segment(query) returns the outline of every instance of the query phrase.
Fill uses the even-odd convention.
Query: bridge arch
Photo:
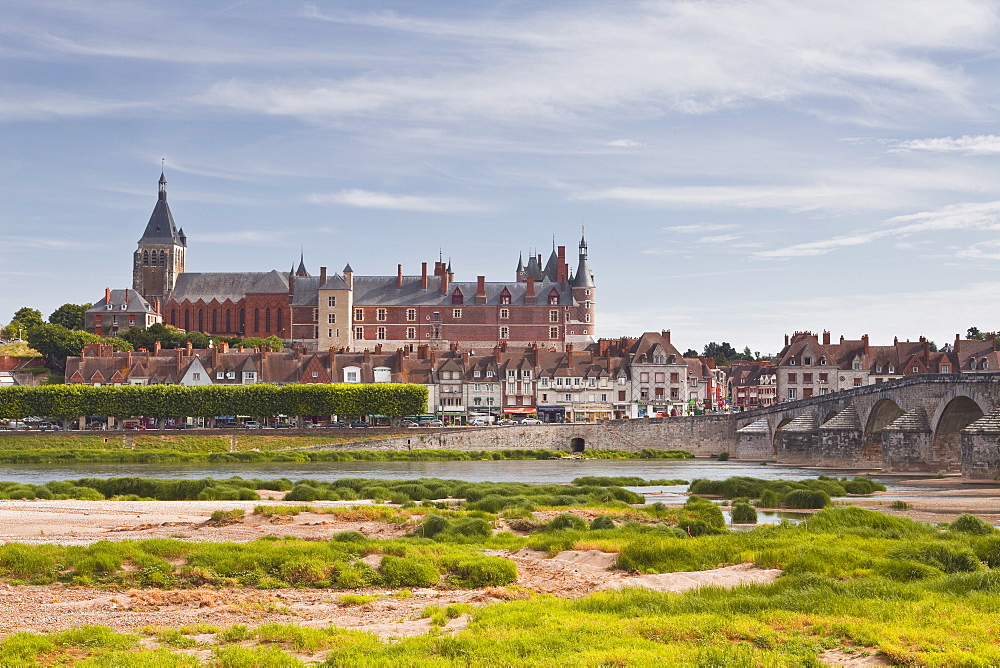
[[[955,469],[961,465],[961,430],[983,416],[985,412],[978,402],[967,396],[956,396],[938,408],[937,420],[933,424],[933,446],[932,455],[935,468],[944,468]]]
[[[572,453],[577,454],[585,452],[586,443],[585,438],[577,436],[570,439],[570,449]]]
[[[780,429],[785,426],[793,420],[793,418],[786,415],[782,415],[780,420],[774,426],[771,433],[772,452],[775,457],[779,456],[780,444]]]
[[[861,455],[863,459],[880,461],[883,455],[882,448],[882,431],[890,424],[905,413],[894,398],[884,397],[875,402],[869,411],[864,426]]]

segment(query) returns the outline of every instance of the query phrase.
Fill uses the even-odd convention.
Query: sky
[[[513,280],[518,256],[566,245],[572,268],[584,225],[597,289],[597,335],[610,338],[668,329],[680,351],[714,341],[771,354],[781,348],[785,334],[806,330],[883,344],[925,336],[941,345],[973,325],[986,332],[1000,328],[995,307],[1000,287],[1000,4],[970,0],[759,0],[480,2],[146,2],[7,0],[0,5],[0,323],[24,305],[49,313],[63,303],[97,302],[106,288],[130,287],[132,253],[154,206],[162,164],[174,219],[188,236],[188,271],[288,270],[303,254],[308,270],[353,268],[360,275],[418,274],[421,261],[450,260],[458,280]]]

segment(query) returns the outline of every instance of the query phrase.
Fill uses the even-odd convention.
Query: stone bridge
[[[547,449],[570,453],[595,449],[635,451],[646,449],[682,449],[704,457],[726,452],[737,458],[775,461],[788,464],[856,468],[879,468],[888,472],[937,472],[959,471],[971,478],[1000,479],[1000,373],[973,374],[916,376],[735,414],[622,420],[600,422],[459,429],[447,428],[432,432],[421,431],[382,439],[318,447],[340,449],[389,449],[434,448],[464,450]]]
[[[771,459],[782,463],[830,466],[877,467],[888,472],[933,472],[960,471],[967,477],[996,479],[1000,475],[1000,373],[915,376],[736,414],[735,448],[729,451],[741,458]]]

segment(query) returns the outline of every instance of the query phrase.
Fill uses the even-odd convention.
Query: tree
[[[985,334],[981,332],[977,327],[974,326],[967,329],[967,340],[985,340]]]
[[[933,341],[928,341],[928,346],[929,352],[937,352],[938,348],[935,342]]]
[[[82,330],[84,327],[84,315],[85,311],[92,307],[92,303],[80,304],[65,303],[50,314],[48,323],[61,325],[71,330]]]
[[[32,327],[44,324],[41,312],[39,310],[28,307],[21,307],[14,315],[11,321],[4,330],[4,333],[7,338],[24,337]]]
[[[683,353],[683,357],[688,358],[694,358],[699,356],[697,352],[696,351],[692,349],[688,349],[687,351]]]
[[[49,365],[63,368],[67,357],[79,355],[82,349],[83,341],[78,334],[61,325],[55,324],[39,324],[28,331],[28,341],[31,347],[47,358]]]

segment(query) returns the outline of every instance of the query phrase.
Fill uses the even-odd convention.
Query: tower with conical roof
[[[594,279],[588,263],[588,246],[582,229],[579,250],[578,267],[570,282],[576,314],[570,315],[570,325],[567,336],[567,343],[583,342],[588,341],[593,334],[596,323],[596,291]]]
[[[161,304],[166,302],[176,283],[178,275],[185,271],[187,239],[182,230],[178,230],[167,202],[166,181],[165,174],[161,171],[158,187],[158,199],[142,236],[138,242],[133,261],[133,288],[152,304],[158,299]]]

